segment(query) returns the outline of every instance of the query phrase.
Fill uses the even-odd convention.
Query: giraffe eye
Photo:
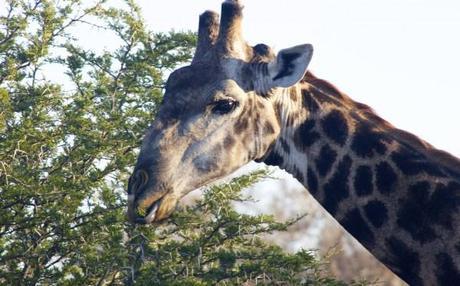
[[[212,107],[212,112],[215,114],[225,114],[229,113],[235,109],[238,105],[238,102],[234,100],[220,100],[216,102],[215,101],[213,108]]]

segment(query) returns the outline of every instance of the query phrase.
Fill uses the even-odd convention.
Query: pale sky
[[[331,82],[354,99],[372,106],[384,118],[398,127],[411,132],[437,147],[460,157],[460,86],[456,83],[460,82],[460,1],[434,0],[315,0],[294,0],[276,1],[244,0],[244,36],[250,44],[265,43],[278,50],[302,43],[311,43],[316,48],[310,68],[316,75]],[[136,0],[142,9],[145,20],[152,31],[185,30],[196,31],[199,14],[208,9],[219,11],[222,0],[203,0],[195,1],[173,0],[162,1]]]

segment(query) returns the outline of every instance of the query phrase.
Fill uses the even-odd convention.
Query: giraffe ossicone
[[[200,15],[196,52],[191,64],[173,72],[166,83],[165,94],[156,118],[146,133],[135,169],[128,185],[128,216],[133,223],[151,223],[165,219],[173,212],[179,199],[187,193],[229,174],[252,160],[278,166],[295,176],[339,223],[378,259],[411,285],[455,285],[460,282],[460,160],[445,152],[438,150],[410,133],[398,129],[379,117],[367,106],[352,100],[329,83],[314,76],[307,70],[313,51],[312,45],[306,44],[282,50],[276,54],[268,45],[249,46],[241,34],[242,16],[241,1],[226,0],[222,5],[221,19],[216,12],[208,11]]]

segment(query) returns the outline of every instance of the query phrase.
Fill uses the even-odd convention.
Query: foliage
[[[233,180],[229,183],[212,187],[205,192],[204,199],[196,202],[193,206],[177,211],[168,224],[153,230],[153,239],[140,236],[131,240],[131,245],[138,254],[135,265],[140,264],[138,276],[133,272],[133,279],[140,285],[160,284],[165,285],[213,285],[217,283],[224,285],[250,285],[258,283],[263,284],[292,285],[345,285],[326,276],[323,270],[323,265],[316,260],[312,252],[303,250],[295,254],[284,253],[280,247],[268,244],[261,239],[261,235],[277,231],[284,231],[301,217],[283,223],[275,222],[270,215],[249,216],[236,212],[232,204],[233,201],[244,201],[250,198],[242,197],[241,190],[266,176],[266,171],[260,170]],[[177,238],[171,241],[171,237]]]
[[[264,243],[257,235],[276,230],[285,230],[290,223],[277,223],[265,216],[254,217],[238,214],[232,207],[231,200],[241,200],[240,190],[262,177],[262,172],[242,177],[229,184],[210,188],[202,201],[177,213],[172,219],[159,226],[135,227],[126,222],[124,213],[126,205],[124,189],[143,133],[154,116],[161,100],[165,75],[175,67],[190,60],[196,36],[190,32],[154,33],[147,31],[137,6],[130,0],[114,6],[109,1],[49,0],[7,0],[0,9],[0,127],[0,284],[19,285],[52,285],[157,284],[183,285],[238,284],[256,282],[281,283],[339,284],[323,274],[319,263],[307,250],[291,255],[282,252],[280,248]],[[96,34],[101,31],[111,35],[112,48],[98,52],[84,47],[74,34],[77,30]],[[50,71],[61,76],[58,80],[47,79]]]

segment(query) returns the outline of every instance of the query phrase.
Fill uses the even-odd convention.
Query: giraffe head
[[[210,11],[205,12],[200,16],[197,47],[191,65],[178,69],[171,74],[166,84],[164,99],[155,120],[147,131],[140,152],[139,157],[128,186],[128,216],[132,222],[149,223],[164,219],[172,213],[179,199],[189,192],[219,178],[223,177],[252,160],[264,158],[280,132],[280,120],[274,104],[276,96],[281,90],[295,85],[304,75],[312,55],[312,46],[307,44],[281,50],[276,56],[268,46],[261,44],[252,47],[245,42],[241,34],[242,7],[238,1],[225,1],[222,6],[220,23],[218,14]]]

